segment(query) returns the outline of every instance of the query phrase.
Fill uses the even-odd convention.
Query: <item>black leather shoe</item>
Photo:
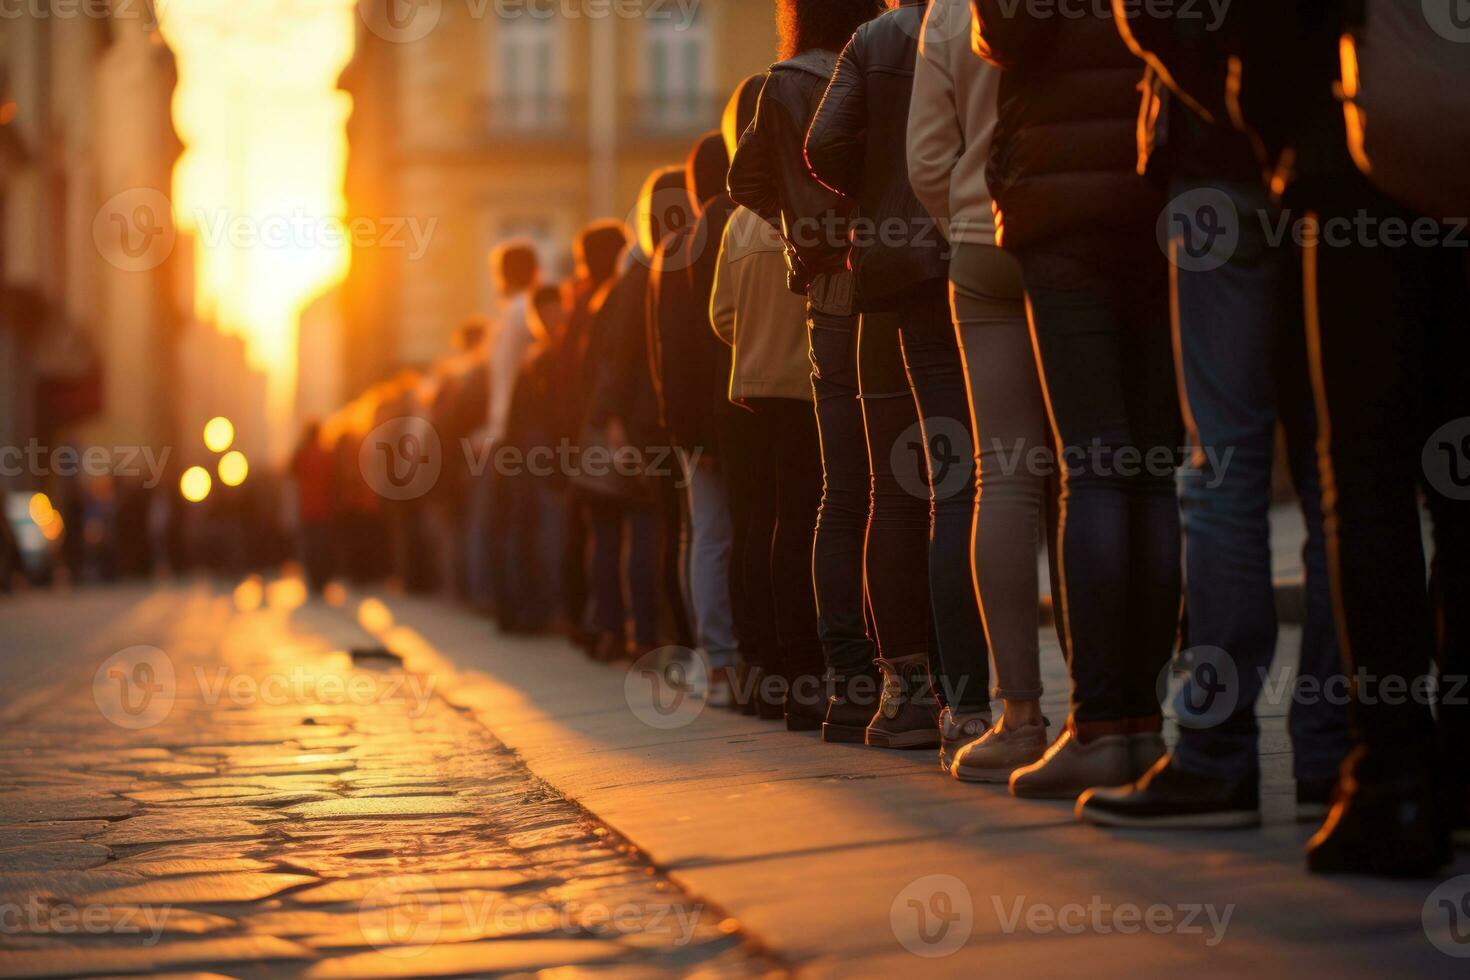
[[[1089,789],[1078,798],[1076,812],[1081,820],[1104,826],[1179,829],[1223,829],[1257,826],[1260,822],[1259,793],[1259,773],[1254,769],[1235,779],[1225,779],[1181,770],[1166,756],[1135,783],[1122,787]]]
[[[833,692],[828,700],[824,723],[822,727],[824,742],[861,744],[865,743],[866,729],[876,711],[881,685],[877,671],[867,671],[847,676],[838,676],[833,679]]]
[[[1441,821],[1432,781],[1427,773],[1406,773],[1361,783],[1355,773],[1361,762],[1361,748],[1344,764],[1338,798],[1322,827],[1309,839],[1306,850],[1308,870],[1321,874],[1354,873],[1393,877],[1430,877],[1453,858],[1449,832]]]

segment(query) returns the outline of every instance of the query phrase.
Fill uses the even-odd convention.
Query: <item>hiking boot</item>
[[[916,654],[894,659],[878,658],[875,662],[883,674],[883,687],[877,713],[873,715],[866,730],[865,741],[868,746],[901,749],[935,749],[940,745],[939,708],[929,671],[927,654]]]
[[[818,731],[823,728],[828,704],[824,677],[807,673],[798,675],[787,690],[784,699],[785,722],[788,731]]]
[[[959,750],[950,773],[960,781],[994,783],[1007,783],[1012,773],[1041,759],[1047,750],[1047,729],[1044,721],[1014,728],[999,726],[991,727],[978,738]]]
[[[1096,735],[1085,742],[1078,736],[1075,721],[1069,719],[1064,730],[1045,752],[1041,760],[1012,773],[1009,780],[1010,792],[1017,797],[1045,799],[1074,799],[1086,790],[1095,787],[1123,786],[1133,781],[1129,740],[1126,734]]]
[[[1165,757],[1137,782],[1123,787],[1089,789],[1078,798],[1076,813],[1081,820],[1104,826],[1180,829],[1225,829],[1257,826],[1260,822],[1259,773],[1253,770],[1233,778],[1222,778],[1183,770]]]
[[[822,730],[824,742],[865,744],[867,726],[873,717],[880,690],[878,674],[873,670],[849,675],[836,675],[832,678],[833,692],[829,698]]]
[[[939,760],[941,768],[947,772],[951,772],[956,755],[966,745],[980,738],[990,727],[990,712],[978,712],[956,713],[948,706],[941,711],[940,720],[940,745]]]
[[[1160,732],[1137,732],[1128,735],[1131,780],[1136,781],[1152,770],[1157,762],[1167,754],[1167,747]]]

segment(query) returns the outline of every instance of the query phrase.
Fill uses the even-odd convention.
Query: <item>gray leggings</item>
[[[1039,661],[1038,550],[1042,541],[1047,481],[1044,470],[1034,463],[1048,447],[1045,408],[1026,317],[1019,269],[1012,257],[993,245],[957,243],[950,267],[952,303],[969,390],[977,450],[979,492],[973,541],[973,566],[988,643],[996,666],[996,696],[1009,700],[1033,700],[1042,694]]]

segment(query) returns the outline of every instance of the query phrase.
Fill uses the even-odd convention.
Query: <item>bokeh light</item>
[[[190,466],[182,475],[180,479],[180,491],[185,500],[195,503],[203,501],[209,494],[212,488],[212,479],[208,471],[200,466]]]
[[[31,520],[39,527],[43,529],[51,522],[56,513],[49,499],[45,493],[37,492],[30,497],[28,510]]]
[[[249,466],[246,456],[238,450],[232,450],[224,455],[220,460],[217,468],[220,481],[226,486],[233,487],[241,485],[245,480],[248,474]]]
[[[233,424],[226,417],[218,416],[209,420],[206,424],[203,431],[203,439],[206,446],[210,451],[218,453],[223,452],[233,443],[235,434]]]

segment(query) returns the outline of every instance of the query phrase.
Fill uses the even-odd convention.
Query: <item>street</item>
[[[300,608],[300,584],[248,581],[232,593],[201,586],[99,590],[67,596],[37,595],[0,608],[8,677],[0,786],[0,974],[7,978],[207,970],[234,976],[409,976],[528,971],[558,966],[658,975],[697,969],[732,975],[760,972],[762,965],[720,913],[683,895],[604,825],[534,777],[492,734],[433,694],[432,681],[406,674],[390,659],[346,652],[370,640],[347,613],[323,606]],[[94,653],[110,642],[123,659]]]
[[[1444,976],[1463,949],[1452,910],[1470,885],[1463,859],[1437,883],[1307,877],[1299,851],[1311,827],[1293,822],[1284,706],[1262,704],[1264,828],[1231,834],[1112,834],[1075,823],[1066,804],[1031,802],[942,778],[929,756],[838,746],[696,704],[647,702],[638,670],[590,664],[559,638],[498,638],[491,625],[438,600],[346,594],[308,601],[296,579],[134,585],[18,597],[0,609],[8,674],[0,772],[0,975],[16,977],[205,971],[234,977],[483,975],[566,967],[570,974],[742,975],[793,970],[818,976],[969,973],[994,957],[1027,970],[1073,955],[1098,977],[1185,965],[1206,975],[1287,975],[1308,968],[1361,977],[1386,970]],[[1064,713],[1066,683],[1054,642],[1046,650],[1049,715]]]

